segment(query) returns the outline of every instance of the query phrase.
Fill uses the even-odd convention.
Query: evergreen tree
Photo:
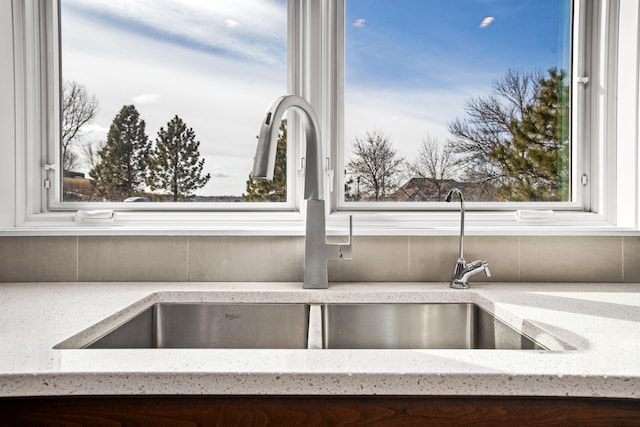
[[[279,202],[286,201],[286,195],[287,157],[286,153],[287,143],[287,121],[283,120],[280,125],[276,151],[276,157],[273,180],[262,180],[254,179],[250,176],[246,183],[246,192],[243,196],[244,201],[262,201]]]
[[[463,120],[457,119],[449,124],[454,150],[465,166],[465,180],[480,184],[492,183],[499,188],[498,195],[500,200],[519,201],[566,201],[569,197],[569,148],[568,144],[569,92],[565,72],[554,69],[549,70],[547,76],[509,70],[503,78],[494,82],[490,96],[469,99],[465,107],[467,117]]]
[[[155,141],[155,148],[150,155],[150,168],[148,180],[148,185],[154,190],[160,189],[169,194],[174,202],[185,199],[193,195],[194,190],[201,188],[211,179],[210,174],[202,175],[205,159],[200,159],[199,147],[200,142],[195,140],[195,134],[192,128],[188,128],[181,118],[176,116],[168,122],[166,130],[161,127]]]
[[[141,120],[138,112],[133,105],[125,105],[115,117],[110,127],[105,145],[99,151],[100,161],[92,169],[89,174],[91,178],[95,194],[100,198],[108,200],[121,201],[128,197],[138,194],[142,191],[147,172],[150,143],[145,132],[145,121]]]
[[[569,112],[568,87],[565,81],[565,73],[550,69],[548,78],[541,78],[538,90],[532,103],[526,106],[526,113],[520,121],[514,120],[508,125],[513,137],[511,143],[498,146],[491,155],[503,165],[505,174],[508,178],[498,192],[506,199],[517,201],[559,201],[568,200],[568,188],[569,170],[567,166],[569,153],[568,140],[568,124]]]

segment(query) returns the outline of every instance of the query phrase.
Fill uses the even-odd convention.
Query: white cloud
[[[143,94],[136,96],[132,97],[132,101],[136,104],[140,105],[149,104],[153,104],[158,102],[161,96],[157,93],[145,93],[147,94]]]
[[[354,27],[364,27],[366,22],[366,20],[362,18],[358,18],[353,24]]]
[[[227,27],[232,29],[238,27],[239,23],[236,21],[232,19],[227,19],[226,18],[225,23]]]
[[[345,111],[345,158],[350,159],[352,147],[356,137],[362,137],[369,131],[380,131],[388,136],[400,155],[409,160],[414,158],[423,139],[428,135],[443,144],[450,138],[448,123],[456,117],[464,117],[464,102],[470,96],[480,94],[483,89],[474,90],[468,87],[457,91],[406,89],[396,88],[392,90],[350,87],[345,89],[346,106]]]
[[[108,127],[100,125],[96,123],[89,123],[85,128],[83,134],[90,135],[88,134],[97,135],[106,135],[109,129]]]
[[[250,0],[236,1],[182,0],[140,0],[133,2],[126,0],[65,0],[64,3],[82,10],[100,14],[143,26],[162,34],[168,34],[201,46],[222,50],[243,57],[257,59],[265,63],[279,63],[285,60],[285,56],[278,55],[277,45],[286,42],[286,3],[278,1]],[[240,16],[243,26],[239,25]]]
[[[488,16],[483,19],[480,24],[480,28],[485,28],[492,24],[494,21],[494,17],[490,16]]]
[[[220,171],[215,171],[211,173],[212,178],[228,178],[232,177],[228,174]]]

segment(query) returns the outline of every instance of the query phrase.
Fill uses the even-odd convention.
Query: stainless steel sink
[[[323,306],[323,338],[324,348],[333,349],[545,349],[544,347],[509,326],[474,304],[449,303],[443,304],[404,304],[382,303],[380,304],[327,304]]]
[[[209,303],[157,303],[84,347],[92,349],[107,348],[236,348],[307,349],[309,309],[307,304],[231,304]]]
[[[346,304],[227,303],[156,303],[130,318],[123,320],[108,319],[58,345],[57,348],[115,349],[146,348],[323,349],[541,349],[545,348],[474,304],[460,303],[433,303],[413,304],[401,303]],[[83,336],[96,336],[97,329],[109,331],[87,341]]]

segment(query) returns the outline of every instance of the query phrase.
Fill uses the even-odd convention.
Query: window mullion
[[[290,92],[303,97],[312,105],[318,116],[321,126],[323,157],[323,164],[325,168],[325,180],[330,181],[330,173],[339,169],[335,153],[341,152],[337,147],[337,140],[341,134],[341,123],[338,104],[341,94],[341,77],[343,70],[339,54],[342,48],[340,16],[341,18],[340,5],[344,5],[343,0],[306,0],[292,3],[288,11],[294,16],[290,23],[293,28],[290,41],[292,45],[291,56],[289,87]],[[295,135],[292,141],[300,141],[304,136],[298,117],[291,118]],[[300,153],[294,159],[304,157],[304,144],[294,142],[292,151]],[[325,185],[325,197],[328,201],[327,208],[333,203],[335,192],[331,193],[330,185]],[[298,182],[296,196],[302,193],[303,182]],[[298,181],[302,180],[302,174],[298,174]],[[333,183],[335,187],[338,180],[334,178]]]
[[[345,35],[345,0],[328,0],[326,31],[327,35],[325,52],[327,59],[325,64],[326,94],[326,101],[325,105],[327,121],[328,154],[333,176],[333,180],[330,189],[332,193],[329,198],[331,211],[338,210],[344,198],[344,126],[344,86],[345,64],[344,57]]]

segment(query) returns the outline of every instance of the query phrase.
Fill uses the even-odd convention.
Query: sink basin
[[[84,347],[92,349],[119,348],[238,348],[305,349],[307,345],[309,306],[305,304],[231,304],[209,303],[156,303],[129,320]]]
[[[379,304],[327,304],[323,306],[323,336],[324,348],[333,349],[542,349],[546,349],[474,304],[456,303],[395,304],[391,303]]]
[[[473,303],[428,303],[314,304],[264,303],[175,303],[163,302],[153,304],[124,320],[118,315],[93,326],[60,344],[56,348],[117,349],[144,348],[216,348],[241,349],[520,349],[547,349]]]

